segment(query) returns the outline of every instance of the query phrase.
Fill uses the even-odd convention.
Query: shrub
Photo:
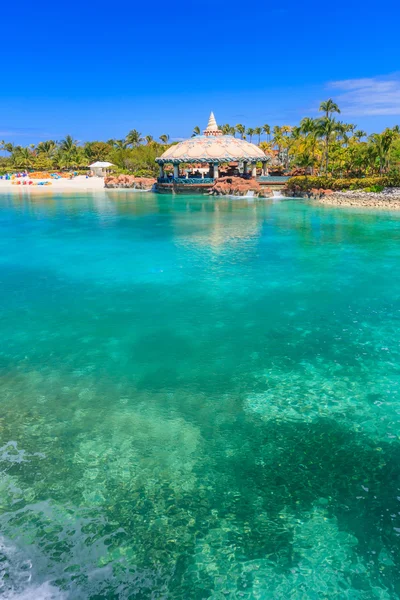
[[[384,186],[380,185],[373,185],[367,188],[364,188],[364,191],[368,192],[372,192],[376,193],[381,192],[384,190]]]
[[[150,178],[154,177],[154,174],[152,170],[143,168],[144,169],[139,169],[135,171],[133,173],[135,177],[141,177]]]
[[[376,186],[382,189],[386,187],[400,187],[400,175],[396,173],[386,175],[361,178],[348,178],[338,179],[327,176],[304,176],[292,177],[286,184],[286,191],[293,194],[300,193],[308,193],[313,189],[341,191],[343,190],[372,188]]]

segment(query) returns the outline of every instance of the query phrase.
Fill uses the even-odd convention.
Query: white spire
[[[218,130],[217,121],[216,123],[215,117],[213,112],[211,112],[210,115],[207,127],[207,130],[211,130],[214,131]]]
[[[204,135],[212,136],[221,135],[222,133],[219,129],[213,112],[211,112],[206,130],[204,130]]]

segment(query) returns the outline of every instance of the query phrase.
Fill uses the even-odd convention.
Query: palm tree
[[[307,142],[310,144],[311,154],[311,159],[312,173],[314,173],[314,169],[315,155],[317,140],[317,131],[316,122],[313,118],[306,117],[301,120],[299,130],[300,128],[300,133],[304,134]],[[309,162],[308,160],[307,165],[301,165],[304,166],[310,166]]]
[[[278,156],[280,160],[282,159],[282,155],[283,135],[280,127],[278,126],[274,126],[273,129],[273,137],[274,135],[272,142],[273,146],[277,147],[278,151]]]
[[[14,161],[17,166],[24,168],[28,168],[32,166],[34,157],[32,151],[27,147],[18,147],[18,148],[13,155]]]
[[[303,134],[307,135],[315,131],[315,124],[316,126],[315,120],[309,117],[304,117],[300,122],[300,129]]]
[[[362,138],[367,136],[367,133],[365,131],[361,130],[356,130],[353,135],[353,137],[357,139],[359,141],[361,141]]]
[[[237,124],[235,127],[236,132],[240,134],[241,135],[241,139],[244,139],[246,129],[244,125],[241,124]]]
[[[46,156],[46,158],[47,158],[51,159],[55,154],[57,147],[56,142],[52,140],[48,140],[39,143],[36,148],[37,155],[42,154]]]
[[[381,134],[373,134],[369,136],[369,141],[370,141],[373,153],[379,160],[379,171],[381,175],[388,163],[388,159],[391,148],[394,140],[395,134],[394,130],[389,129],[385,129]]]
[[[194,137],[198,135],[200,135],[201,131],[199,126],[195,126],[193,130],[192,137]]]
[[[169,140],[169,135],[167,134],[163,134],[159,136],[159,138],[163,144],[167,144]]]
[[[263,129],[262,131],[262,127],[256,127],[254,130],[254,135],[257,135],[258,137],[258,145],[260,145],[261,140],[261,136]]]
[[[128,145],[134,147],[135,147],[139,146],[142,141],[143,141],[142,134],[135,129],[131,130],[131,132],[130,130],[125,139]]]
[[[67,135],[60,143],[60,148],[62,152],[69,152],[72,150],[76,149],[77,143],[78,142],[71,137],[73,136]]]
[[[326,101],[321,102],[319,109],[319,111],[324,112],[327,119],[329,119],[333,113],[340,113],[341,112],[338,106],[332,99],[329,99]]]
[[[287,125],[283,125],[281,128],[281,131],[283,135],[289,135],[292,129],[292,127]]]
[[[268,124],[266,124],[262,126],[263,133],[264,132],[268,137],[268,141],[270,141],[271,128],[270,127]]]
[[[16,147],[13,143],[9,142],[8,143],[3,142],[2,145],[2,150],[3,150],[11,154],[12,154],[14,150]]]
[[[341,121],[337,121],[336,125],[336,129],[337,139],[339,139],[343,140],[344,144],[347,146],[349,139],[348,134],[353,126],[351,124],[347,124]]]
[[[152,143],[153,143],[154,140],[153,136],[149,135],[147,135],[145,136],[146,144],[148,145]]]
[[[255,133],[255,132],[254,128],[248,128],[246,132],[246,135],[248,135],[250,139],[250,143],[252,143],[252,138]]]
[[[221,126],[220,127],[221,132],[222,130],[223,135],[230,135],[232,131],[232,129],[230,125],[229,124],[225,124]]]
[[[301,137],[302,132],[300,126],[296,126],[291,128],[290,136],[292,140],[299,140]]]
[[[113,147],[117,150],[126,150],[128,146],[128,143],[123,139],[114,139],[116,140],[111,140],[112,142]]]
[[[316,135],[319,137],[324,139],[325,146],[324,155],[323,159],[325,163],[325,172],[329,171],[328,170],[329,156],[329,147],[332,136],[335,132],[340,131],[340,125],[338,128],[338,123],[333,118],[327,117],[322,117],[316,121]]]

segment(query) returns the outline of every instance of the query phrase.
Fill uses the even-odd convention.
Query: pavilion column
[[[174,178],[179,178],[179,164],[174,164]]]
[[[263,161],[265,162],[262,162],[262,172],[263,176],[267,176],[268,175],[267,162]]]
[[[165,165],[161,164],[159,166],[159,176],[160,178],[164,178],[165,175],[164,170],[164,166]]]
[[[257,174],[257,169],[256,164],[255,162],[252,166],[252,177],[254,177],[255,178]]]
[[[243,162],[243,173],[244,175],[247,174],[247,162]]]
[[[216,180],[219,176],[219,168],[218,164],[214,164],[214,177]]]

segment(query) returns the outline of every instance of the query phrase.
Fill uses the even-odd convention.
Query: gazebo
[[[107,169],[108,171],[109,167],[114,166],[112,163],[105,161],[97,161],[88,166],[91,170],[94,176],[103,177],[107,174]]]
[[[211,112],[208,124],[202,135],[196,136],[174,145],[167,149],[156,161],[160,168],[157,189],[161,191],[167,191],[189,185],[203,188],[210,187],[219,176],[219,165],[234,162],[242,164],[242,173],[244,177],[256,176],[256,162],[262,162],[262,174],[267,175],[267,158],[264,152],[256,145],[230,135],[224,135],[218,127],[213,113]],[[206,176],[199,172],[191,177],[180,172],[180,165],[191,165],[200,163],[208,165],[208,172]],[[165,164],[172,164],[174,168],[173,177],[166,177],[164,169]]]

